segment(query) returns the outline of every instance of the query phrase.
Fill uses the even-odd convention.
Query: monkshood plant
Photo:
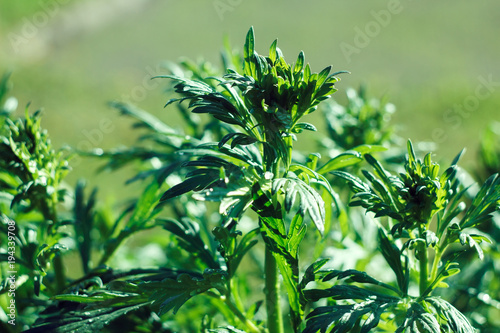
[[[18,268],[16,296],[19,327],[8,324],[7,312],[0,313],[1,331],[54,332],[217,332],[221,333],[262,332],[475,332],[471,322],[439,290],[453,290],[458,277],[468,278],[457,268],[463,261],[462,249],[474,248],[481,259],[485,254],[479,244],[489,236],[475,229],[497,211],[500,198],[500,178],[493,174],[475,194],[459,180],[458,156],[442,174],[430,154],[419,160],[408,141],[406,160],[399,166],[383,154],[397,144],[386,123],[392,105],[368,99],[363,90],[350,92],[345,108],[329,100],[341,72],[331,73],[330,67],[314,74],[301,51],[294,64],[288,64],[274,40],[266,57],[256,53],[253,27],[248,32],[241,56],[225,47],[222,72],[205,62],[195,63],[188,60],[167,67],[172,74],[155,78],[169,83],[176,96],[167,102],[167,111],[178,110],[185,124],[182,129],[174,128],[157,117],[128,103],[115,102],[110,105],[135,121],[134,126],[142,131],[138,143],[132,147],[78,153],[107,161],[103,169],[111,171],[134,164],[140,171],[127,182],[142,183],[142,189],[125,208],[107,207],[99,200],[96,189],[88,195],[84,182],[78,182],[74,189],[63,182],[71,157],[63,150],[55,150],[40,124],[39,112],[14,121],[9,102],[2,108],[1,183],[1,244],[15,242],[16,253],[0,252],[2,283],[0,302],[7,303],[10,282],[6,273],[13,261]],[[336,265],[339,258],[326,256],[331,248],[363,231],[349,226],[362,210],[368,215],[363,224],[375,223],[377,248],[384,263],[374,270]],[[159,244],[167,257],[162,264],[146,268],[137,263],[147,258],[127,259],[121,253],[134,235]],[[303,131],[316,131],[316,127],[302,119],[323,107],[330,142],[301,152],[294,145]],[[65,273],[74,266],[68,255],[80,262],[80,276],[69,278]],[[0,105],[5,100],[6,78],[0,86]],[[347,208],[346,187],[355,193]],[[17,227],[15,235],[8,234],[11,224]],[[167,240],[153,241],[152,233]],[[362,237],[353,241],[362,248]]]

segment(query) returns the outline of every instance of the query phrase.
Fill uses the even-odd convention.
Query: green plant
[[[498,145],[500,141],[500,122],[494,122],[488,126],[483,135],[482,139],[480,143],[480,150],[479,159],[481,163],[478,168],[479,170],[480,178],[486,178],[495,173],[497,173],[500,168],[500,152],[498,148]]]
[[[485,255],[479,244],[489,237],[475,229],[499,209],[500,181],[497,175],[490,176],[474,197],[461,182],[457,165],[460,154],[442,174],[430,154],[419,160],[409,140],[403,169],[383,154],[398,143],[387,124],[391,104],[367,98],[362,89],[359,94],[349,93],[346,108],[328,100],[341,72],[331,73],[330,67],[314,74],[301,51],[294,65],[287,63],[274,40],[266,57],[256,53],[253,27],[247,34],[242,56],[225,48],[222,71],[205,62],[195,63],[188,60],[166,67],[172,74],[155,78],[167,80],[175,96],[166,103],[171,113],[175,105],[186,125],[179,130],[151,114],[127,103],[113,102],[111,106],[135,121],[134,126],[142,131],[137,144],[125,148],[77,153],[107,161],[102,170],[113,170],[132,165],[139,170],[128,182],[142,183],[142,191],[123,207],[110,207],[101,202],[95,189],[88,196],[84,181],[78,182],[73,190],[63,182],[71,155],[53,149],[36,113],[14,121],[11,112],[3,112],[1,180],[2,244],[16,242],[15,253],[2,252],[3,303],[8,302],[7,272],[13,260],[18,267],[17,301],[19,321],[28,332],[196,332],[474,332],[469,320],[455,306],[437,294],[458,276],[461,247],[473,247],[481,258]],[[314,125],[302,120],[322,106],[329,138],[316,148],[301,153],[295,145],[302,131],[317,131]],[[350,262],[326,257],[340,247],[380,251]],[[154,250],[166,255],[148,268],[143,264]],[[133,240],[140,242],[132,259],[125,255]],[[18,331],[2,318],[2,329],[8,332]],[[75,259],[80,263],[80,271],[67,274]],[[345,204],[347,189],[355,193],[348,208]],[[0,103],[7,90],[7,78],[0,87]],[[139,259],[138,250],[152,247]],[[378,259],[378,270],[367,265]],[[16,225],[16,234],[9,234],[10,225]],[[384,274],[389,268],[394,275]],[[366,230],[376,230],[372,236]]]
[[[353,89],[347,89],[346,93],[347,101],[345,106],[337,102],[327,103],[323,109],[327,126],[328,137],[322,140],[327,147],[349,150],[362,145],[375,145],[386,146],[395,143],[394,129],[388,126],[390,120],[392,115],[395,111],[395,106],[385,100],[380,100],[373,98],[369,98],[365,86],[361,86],[357,91]]]
[[[363,171],[368,184],[346,172],[336,171],[336,175],[346,180],[355,194],[350,206],[360,206],[375,214],[375,218],[389,217],[385,223],[380,222],[378,236],[380,250],[396,277],[397,287],[385,284],[361,272],[350,270],[331,273],[323,280],[350,278],[346,281],[376,286],[385,289],[385,293],[368,288],[362,289],[353,285],[338,285],[329,289],[311,291],[314,299],[329,297],[339,300],[351,300],[356,303],[346,305],[335,305],[329,308],[331,313],[324,313],[324,309],[310,315],[321,327],[336,322],[344,331],[358,325],[362,332],[367,332],[378,324],[381,319],[393,322],[395,332],[439,332],[443,331],[470,332],[474,330],[464,315],[443,299],[431,296],[435,289],[448,286],[445,280],[460,272],[456,260],[460,252],[455,252],[444,258],[447,249],[454,243],[475,248],[481,260],[484,253],[478,243],[489,240],[485,235],[466,232],[487,220],[498,207],[500,196],[500,180],[497,175],[491,176],[482,187],[468,209],[463,201],[467,188],[462,187],[458,178],[456,164],[460,156],[456,157],[451,166],[439,176],[439,165],[432,162],[430,153],[422,160],[416,158],[412,145],[408,141],[408,156],[404,172],[397,176],[388,173],[379,162],[369,155],[364,156],[376,172]],[[386,311],[396,315],[394,318],[384,317]],[[362,324],[357,320],[366,315],[370,315]],[[412,287],[418,287],[418,291],[411,291]],[[346,312],[348,320],[342,320]]]
[[[484,248],[484,260],[478,261],[472,259],[473,253],[465,254],[460,258],[463,273],[451,279],[454,288],[443,289],[441,294],[453,304],[470,319],[474,326],[482,332],[496,332],[500,327],[500,321],[496,319],[500,313],[500,286],[497,277],[500,273],[500,268],[498,264],[500,256],[499,239],[500,241],[500,214],[494,213],[492,218],[477,226],[477,231],[488,236],[494,242]],[[475,173],[476,177],[481,183],[499,170],[499,152],[495,143],[499,142],[498,123],[494,122],[484,131],[480,144],[478,164]],[[466,194],[471,198],[478,194],[479,188],[474,187]]]

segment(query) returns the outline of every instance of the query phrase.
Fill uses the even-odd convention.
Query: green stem
[[[219,308],[220,312],[224,314],[230,321],[234,321],[234,318],[229,314],[231,313],[237,317],[241,323],[245,325],[247,330],[252,333],[262,333],[261,329],[245,316],[238,307],[232,300],[229,294],[229,289],[220,292],[224,292],[222,296],[212,291],[208,291],[204,294],[210,297],[214,300],[214,304]]]
[[[55,275],[55,282],[56,286],[55,291],[60,291],[64,290],[66,283],[66,279],[64,270],[64,266],[61,255],[56,255],[53,260],[53,264]]]
[[[248,331],[252,333],[259,333],[261,332],[259,328],[242,313],[238,308],[231,300],[228,296],[225,299],[225,303],[227,306],[236,316],[247,328]]]
[[[126,238],[130,236],[131,232],[130,229],[125,229],[127,230],[122,230],[116,238],[112,238],[105,246],[105,250],[99,262],[98,266],[102,265],[106,265],[108,261],[113,255],[120,245]]]
[[[441,249],[442,248],[437,247],[433,261],[432,269],[431,270],[430,281],[434,281],[436,278],[438,270],[439,263],[440,263],[443,252]]]
[[[46,231],[47,237],[51,237],[58,230],[53,230],[53,227],[58,225],[57,215],[56,210],[57,200],[57,196],[53,195],[50,201],[48,200],[42,203],[42,213],[46,221],[51,221]],[[66,279],[62,257],[61,253],[57,253],[52,262],[55,278],[55,286],[54,290],[58,292],[64,290],[66,285]]]
[[[428,252],[425,243],[420,245],[419,248],[419,254],[418,254],[420,265],[420,272],[419,291],[420,295],[424,295],[423,294],[426,290],[428,286]],[[419,237],[423,237],[423,229],[420,225],[419,228]]]
[[[242,311],[243,311],[244,307],[240,297],[239,294],[238,285],[235,281],[236,277],[232,276],[234,277],[230,279],[230,289],[232,298],[234,301],[235,306]]]
[[[280,304],[280,294],[278,269],[276,260],[268,246],[266,244],[265,257],[265,292],[266,298],[267,324],[269,333],[284,333],[282,314]]]

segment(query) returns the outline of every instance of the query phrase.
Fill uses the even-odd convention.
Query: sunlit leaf
[[[318,173],[323,174],[349,166],[354,165],[359,163],[363,160],[362,156],[358,153],[354,152],[350,153],[351,152],[347,152],[339,155],[333,158],[317,170]]]

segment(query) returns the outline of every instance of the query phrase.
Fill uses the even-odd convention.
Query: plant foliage
[[[266,55],[258,54],[253,27],[248,31],[241,55],[226,45],[220,71],[203,60],[197,63],[187,60],[165,66],[168,74],[155,77],[168,85],[167,113],[177,110],[186,125],[179,130],[161,118],[128,103],[114,102],[109,105],[133,121],[140,136],[133,146],[108,150],[72,151],[55,149],[41,123],[41,113],[25,111],[24,117],[15,117],[16,100],[8,97],[8,74],[0,82],[0,156],[0,242],[0,304],[9,304],[15,292],[15,316],[6,310],[0,312],[1,329],[6,332],[211,332],[228,333],[339,332],[474,332],[476,327],[496,329],[484,313],[498,306],[498,290],[486,286],[489,274],[495,271],[494,256],[498,254],[495,225],[500,201],[500,176],[491,172],[479,188],[465,183],[458,165],[461,152],[444,171],[428,154],[421,158],[410,140],[401,155],[398,141],[387,121],[395,108],[385,100],[369,99],[364,89],[348,91],[345,107],[330,99],[343,72],[332,72],[330,65],[315,74],[301,51],[294,63],[287,63],[275,40]],[[73,153],[104,161],[101,173],[132,166],[138,171],[126,183],[135,183],[141,189],[125,204],[108,205],[99,196],[97,189],[90,190],[82,179],[73,188],[64,182]],[[319,131],[303,119],[321,107],[327,132],[306,152],[295,147],[303,131]],[[484,161],[494,165],[492,134],[483,143]],[[464,307],[461,295],[481,302],[488,309]],[[473,249],[477,256],[471,256],[466,250]]]

